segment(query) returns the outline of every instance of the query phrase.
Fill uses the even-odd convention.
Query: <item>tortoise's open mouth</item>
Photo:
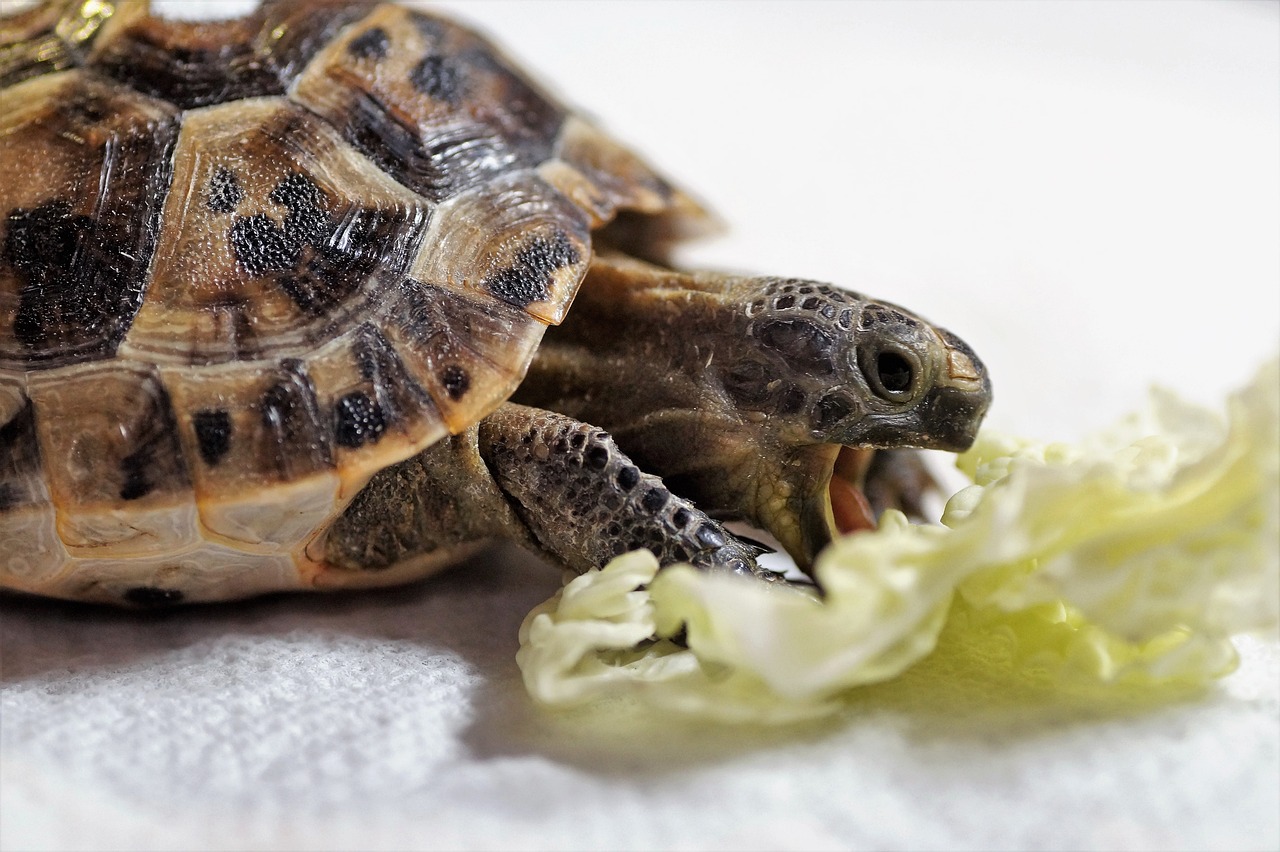
[[[871,530],[877,527],[875,504],[867,495],[865,490],[875,457],[876,450],[827,444],[810,446],[795,456],[795,463],[784,469],[790,480],[785,484],[790,499],[765,505],[755,518],[781,544],[802,570],[808,571],[817,555],[835,538],[843,534]]]
[[[836,457],[828,487],[828,499],[835,528],[838,533],[843,534],[875,529],[877,525],[875,513],[863,489],[875,450],[864,448],[841,447]]]
[[[916,454],[830,444],[812,444],[791,455],[789,463],[756,478],[761,485],[755,493],[766,496],[744,512],[744,519],[776,540],[802,570],[808,572],[819,553],[838,536],[877,529],[879,515],[887,508],[901,509],[909,518],[921,520],[934,514],[929,504],[937,484]]]

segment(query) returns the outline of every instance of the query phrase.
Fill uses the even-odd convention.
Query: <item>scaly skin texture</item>
[[[658,477],[640,471],[603,430],[548,411],[508,403],[473,427],[404,462],[382,471],[363,489],[330,532],[325,556],[337,568],[379,571],[432,553],[443,562],[452,550],[489,538],[508,538],[575,571],[583,572],[629,550],[647,546],[663,563],[690,562],[701,567],[775,579],[755,564],[759,549],[736,538],[686,500],[673,495]]]

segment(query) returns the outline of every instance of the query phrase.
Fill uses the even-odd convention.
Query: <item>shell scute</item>
[[[196,369],[164,368],[163,381],[173,401],[179,436],[188,465],[196,507],[205,538],[257,552],[286,552],[335,509],[339,485],[332,435],[325,412],[324,391],[317,389],[307,364],[292,358],[272,363],[231,363]]]
[[[199,540],[190,483],[168,394],[154,366],[114,360],[83,365],[63,374],[37,373],[30,377],[27,391],[34,405],[41,456],[60,461],[47,466],[51,498],[58,514],[58,536],[74,556],[124,556],[178,550]]]
[[[549,157],[565,115],[564,110],[512,67],[492,46],[464,28],[426,14],[384,4],[346,31],[321,52],[291,89],[290,96],[330,121],[358,149],[403,184],[433,201],[442,201],[511,170],[536,166]]]
[[[283,94],[309,61],[337,32],[369,11],[373,4],[332,0],[276,0],[241,18],[210,21],[188,21],[146,16],[112,30],[96,41],[89,64],[94,70],[149,95],[188,109],[223,103],[239,99]]]
[[[284,356],[298,357],[356,323],[379,296],[377,280],[395,279],[414,259],[431,214],[429,203],[395,183],[348,146],[328,125],[285,99],[267,97],[188,112],[175,152],[175,171],[147,296],[125,344],[128,352],[163,362],[200,364]]]
[[[515,390],[545,330],[545,324],[529,314],[478,293],[470,293],[446,285],[417,282],[403,290],[388,320],[388,337],[399,349],[415,354],[406,367],[431,394],[450,433],[458,433],[496,407]]]
[[[0,369],[44,369],[112,356],[142,303],[164,193],[169,186],[169,159],[177,134],[177,115],[168,106],[93,79],[80,70],[38,77],[0,92],[0,281]]]

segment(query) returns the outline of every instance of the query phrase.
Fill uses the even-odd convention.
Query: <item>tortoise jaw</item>
[[[868,470],[875,451],[871,449],[842,446],[837,453],[827,491],[827,499],[831,508],[834,527],[837,533],[844,534],[876,529],[877,523],[873,509],[863,490]]]
[[[750,513],[758,524],[777,540],[803,571],[809,572],[818,554],[836,538],[842,535],[875,529],[877,524],[872,507],[862,489],[875,450],[834,444],[809,445],[793,456],[791,462],[775,473],[777,484],[766,490],[771,493],[787,493],[787,499],[766,501]]]

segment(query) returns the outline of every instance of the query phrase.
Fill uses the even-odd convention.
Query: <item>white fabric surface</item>
[[[1243,668],[1209,693],[1155,708],[1006,698],[997,682],[868,689],[856,710],[836,724],[770,732],[679,723],[623,702],[554,715],[529,704],[513,659],[520,618],[557,588],[557,573],[512,550],[498,550],[448,575],[415,587],[339,597],[282,597],[147,617],[41,601],[0,598],[0,847],[7,849],[134,848],[1277,848],[1280,844],[1280,659],[1274,638],[1242,640]],[[559,89],[712,203],[734,226],[733,236],[688,252],[689,262],[826,278],[910,305],[954,328],[980,351],[996,378],[994,425],[1041,437],[1076,438],[1133,407],[1151,380],[1215,401],[1280,344],[1280,6],[1254,3],[557,4],[467,3],[464,9]]]

